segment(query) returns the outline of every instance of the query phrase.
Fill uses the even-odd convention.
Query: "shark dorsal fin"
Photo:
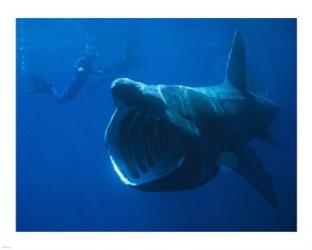
[[[246,91],[245,70],[245,55],[244,46],[238,30],[237,32],[236,30],[234,39],[230,53],[228,58],[226,74],[224,79],[225,83],[230,84],[237,88],[241,91],[244,92]]]

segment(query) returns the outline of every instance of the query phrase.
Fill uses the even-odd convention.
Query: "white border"
[[[308,3],[302,4],[298,1],[275,1],[271,0],[247,1],[239,0],[227,1],[223,0],[211,1],[192,0],[188,2],[163,0],[144,1],[136,0],[86,1],[44,0],[10,1],[1,0],[0,7],[0,150],[0,248],[41,250],[56,249],[88,249],[92,250],[103,249],[214,249],[248,250],[267,249],[312,249],[312,226],[311,215],[312,211],[311,196],[312,169],[311,158],[311,106],[312,79],[310,74],[312,65],[310,62],[312,41],[311,36],[311,9]],[[298,116],[298,224],[298,233],[293,233],[15,233],[15,226],[15,21],[15,17],[298,17]]]

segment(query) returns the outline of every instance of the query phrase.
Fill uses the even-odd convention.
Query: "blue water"
[[[296,231],[296,19],[89,19],[17,19],[17,26],[17,215],[16,231]],[[103,70],[119,60],[127,44],[131,44],[133,52],[140,59],[141,69],[134,68],[119,75],[146,83],[183,84],[191,86],[207,86],[219,83],[223,80],[228,55],[236,29],[240,30],[246,49],[248,64],[253,73],[256,87],[281,106],[280,116],[269,127],[276,140],[287,150],[281,150],[256,139],[249,143],[263,161],[266,169],[271,174],[278,200],[278,207],[274,208],[244,179],[232,171],[220,171],[217,176],[202,187],[187,191],[151,193],[129,188],[122,183],[112,168],[104,143],[104,131],[114,110],[110,89],[110,82],[105,82],[93,96],[85,92],[87,86],[99,80],[99,76],[93,75],[72,102],[58,105],[51,96],[27,93],[27,87],[31,74],[35,73],[63,90],[74,74],[73,65],[77,58],[84,55],[89,47],[101,53],[94,66]]]

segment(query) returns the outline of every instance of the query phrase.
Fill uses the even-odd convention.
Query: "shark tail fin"
[[[243,93],[247,91],[246,81],[245,76],[245,51],[243,42],[241,38],[240,33],[241,32],[237,31],[236,30],[230,53],[228,59],[226,73],[225,77],[224,82],[233,86],[238,89]]]
[[[274,207],[278,206],[277,205],[276,197],[274,187],[269,173],[265,171],[262,162],[253,150],[248,147],[243,145],[239,145],[232,148],[231,150],[236,157],[235,160],[231,154],[230,158],[228,152],[225,156],[221,155],[221,159],[218,159],[217,164],[223,164],[231,168],[236,172],[243,177],[256,188],[267,201]]]

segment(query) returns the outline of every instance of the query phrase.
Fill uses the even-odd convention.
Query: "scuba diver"
[[[122,77],[122,75],[120,75],[129,71],[133,68],[140,69],[141,67],[138,58],[134,56],[131,52],[130,47],[128,44],[125,51],[118,62],[112,66],[103,71],[102,74],[106,76],[104,78],[87,88],[86,93],[90,95],[95,93],[97,89],[101,86],[102,83],[106,82],[110,82],[117,78]]]
[[[101,70],[97,71],[93,69],[93,61],[100,55],[96,52],[88,52],[86,55],[78,59],[74,65],[75,73],[73,78],[68,85],[63,91],[59,91],[54,85],[49,83],[35,75],[32,75],[32,80],[29,87],[29,92],[38,93],[45,93],[53,96],[58,103],[65,103],[71,101],[77,94],[83,86],[87,80],[88,76],[91,74],[100,74],[104,73]]]

